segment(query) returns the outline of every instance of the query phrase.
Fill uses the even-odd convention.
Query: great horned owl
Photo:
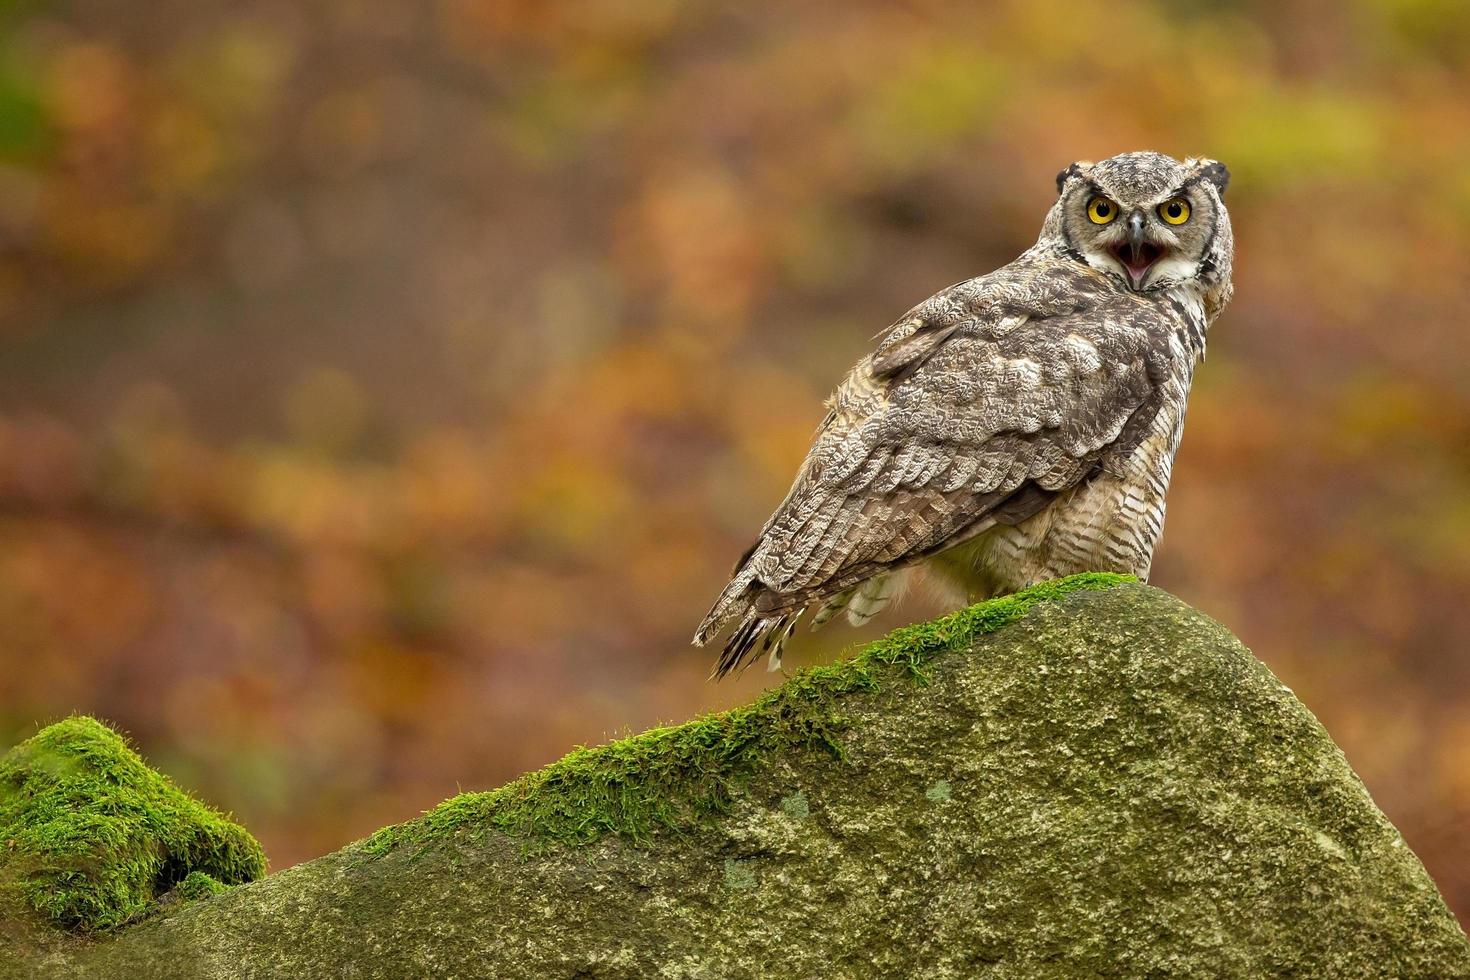
[[[902,589],[903,581],[920,562],[971,600],[1011,592],[1038,582],[1082,571],[1116,571],[1146,578],[1163,523],[1166,493],[1196,361],[1203,356],[1207,330],[1231,297],[1232,230],[1222,198],[1230,175],[1218,161],[1136,151],[1096,163],[1076,162],[1057,175],[1058,196],[1033,247],[996,272],[950,286],[903,315],[842,383],[785,500],[768,520],[694,638],[702,646],[728,624],[735,627],[715,670],[720,677],[768,649],[773,670],[798,619],[815,605],[814,628],[845,611],[851,623],[862,625]]]

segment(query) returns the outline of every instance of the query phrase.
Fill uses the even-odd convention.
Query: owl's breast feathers
[[[1034,251],[994,273],[951,286],[913,309],[886,332],[878,346],[843,382],[787,497],[767,523],[694,638],[701,646],[730,622],[738,624],[716,670],[723,675],[748,658],[763,639],[767,647],[782,640],[808,605],[840,595],[865,580],[946,550],[998,525],[1017,524],[1044,509],[1059,494],[1130,454],[1144,440],[1170,393],[1186,389],[1204,329],[1178,301],[1133,294],[1086,266]]]

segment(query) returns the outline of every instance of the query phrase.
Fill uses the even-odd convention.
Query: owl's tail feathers
[[[751,608],[729,638],[712,673],[713,678],[720,679],[746,666],[762,653],[768,654],[768,671],[780,670],[784,649],[805,609],[798,610],[770,617],[761,616]]]
[[[704,646],[728,624],[734,622],[735,627],[725,645],[712,675],[717,680],[740,668],[761,653],[769,653],[769,670],[779,670],[783,650],[805,608],[779,613],[762,612],[757,606],[757,600],[763,589],[752,572],[742,570],[728,585],[697,631],[693,640],[695,645]]]

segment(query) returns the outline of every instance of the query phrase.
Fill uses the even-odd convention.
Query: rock
[[[163,910],[100,941],[69,939],[25,960],[25,976],[649,978],[834,977],[1470,977],[1470,946],[1430,880],[1311,713],[1222,627],[1159,590],[1093,575],[1074,577],[894,634],[850,660],[803,673],[750,706],[572,755],[493,792],[459,797],[420,819],[267,879]]]

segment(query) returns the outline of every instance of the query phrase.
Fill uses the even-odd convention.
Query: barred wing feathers
[[[1069,262],[1030,263],[1024,258],[996,273],[952,286],[910,311],[844,381],[787,498],[774,513],[695,636],[701,646],[728,624],[737,624],[715,672],[723,676],[757,652],[781,644],[807,606],[839,595],[874,576],[945,550],[999,523],[1018,523],[1097,470],[1108,452],[1135,447],[1160,407],[1161,387],[1172,370],[1169,338],[1179,325],[1159,307],[1107,288],[1098,274]]]

